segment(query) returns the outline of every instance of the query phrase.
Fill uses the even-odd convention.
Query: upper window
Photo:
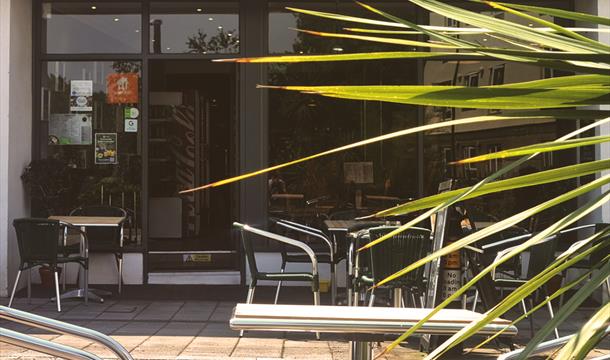
[[[238,2],[207,3],[203,2],[162,2],[151,4],[150,38],[149,51],[153,53],[183,53],[206,54],[229,54],[240,53]]]
[[[54,3],[42,3],[42,12],[43,30],[46,34],[46,42],[43,41],[43,48],[46,44],[46,53],[141,53],[141,7],[139,3],[94,2],[80,3]]]

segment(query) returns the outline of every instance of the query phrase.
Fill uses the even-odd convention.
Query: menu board
[[[95,164],[101,165],[104,164],[118,164],[117,155],[117,133],[95,133]]]
[[[51,114],[49,121],[49,145],[92,145],[92,119],[90,114]]]

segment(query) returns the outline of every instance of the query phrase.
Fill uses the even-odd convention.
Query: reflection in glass
[[[70,168],[73,188],[65,192],[61,200],[66,206],[62,211],[64,215],[71,209],[81,205],[96,205],[100,204],[120,206],[128,210],[132,221],[131,241],[140,243],[139,223],[140,219],[141,152],[139,137],[140,108],[140,62],[117,61],[113,62],[79,62],[55,61],[43,63],[41,83],[42,89],[41,127],[39,142],[42,158],[51,158],[59,160]]]
[[[301,217],[307,222],[317,215],[334,213],[339,210],[352,209],[359,213],[367,213],[393,205],[405,199],[417,196],[416,155],[416,136],[407,136],[303,163],[280,171],[269,176],[269,206],[271,216]],[[371,137],[411,127],[417,125],[417,112],[414,106],[366,101],[350,101],[282,91],[269,91],[269,112],[270,164],[276,164]],[[269,84],[337,84],[341,85],[414,83],[416,79],[415,62],[365,62],[343,63],[274,65],[269,67]]]
[[[151,3],[151,16],[150,29],[151,39],[148,50],[152,53],[186,53],[209,54],[228,54],[239,53],[239,19],[237,3],[204,3],[200,2],[192,3],[183,3],[170,2],[166,3]]]
[[[48,53],[139,53],[141,49],[141,19],[139,3],[97,3],[93,5],[89,3],[42,3],[42,10],[43,29],[46,29],[46,41],[42,43]]]
[[[377,51],[406,50],[402,46],[316,36],[296,31],[295,29],[310,30],[333,33],[345,33],[359,35],[369,35],[376,36],[379,34],[363,34],[358,30],[366,26],[356,23],[336,21],[319,17],[289,12],[284,8],[288,6],[326,12],[346,14],[361,17],[375,17],[372,13],[360,6],[351,2],[318,2],[314,4],[305,2],[300,3],[276,1],[270,1],[269,6],[269,12],[268,16],[269,26],[268,33],[269,53],[321,54],[365,52],[370,51]],[[375,7],[411,21],[416,21],[416,14],[415,7],[402,1],[384,1],[374,3]],[[416,39],[413,35],[399,35],[404,39]]]
[[[457,179],[460,187],[474,184],[514,160],[506,159],[461,165],[449,165],[450,162],[469,157],[556,139],[560,133],[560,124],[553,120],[525,119],[500,122],[475,124],[441,128],[426,132],[424,139],[424,193],[430,195],[436,193],[439,182],[449,178]],[[545,70],[540,67],[518,63],[499,61],[426,61],[424,68],[424,84],[475,86],[499,85],[541,79],[545,77]],[[538,189],[525,191],[528,195],[507,192],[469,201],[470,205],[485,213],[501,218],[525,209],[528,205],[545,200],[564,190],[565,184],[542,186]],[[447,108],[441,107],[424,107],[424,123],[429,124],[456,119],[493,114],[500,114],[501,110]],[[506,176],[510,177],[553,168],[553,163],[543,156],[538,156]]]

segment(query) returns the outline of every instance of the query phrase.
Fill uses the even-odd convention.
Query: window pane
[[[140,4],[134,3],[111,3],[105,2],[89,3],[42,3],[42,13],[43,29],[46,29],[46,53],[139,53],[141,49],[141,25]]]
[[[281,170],[269,176],[269,207],[271,216],[285,216],[310,221],[320,214],[329,214],[342,209],[351,208],[362,214],[392,206],[403,200],[417,196],[417,136],[413,135],[371,145],[313,160]],[[269,91],[269,118],[270,144],[269,155],[271,164],[277,164],[368,138],[415,126],[417,122],[417,112],[415,106],[367,101],[351,101],[285,91]],[[308,85],[320,85],[324,84],[343,85],[370,84],[391,85],[400,83],[413,84],[417,82],[417,63],[413,61],[389,61],[385,62],[364,62],[275,65],[269,67],[269,83],[275,85],[297,84]],[[320,199],[307,205],[307,200]]]
[[[40,147],[42,159],[56,159],[70,169],[70,181],[66,180],[67,188],[55,202],[61,204],[52,211],[63,216],[78,205],[110,204],[130,210],[136,222],[140,220],[141,148],[140,134],[141,118],[140,62],[76,62],[58,61],[42,63]],[[139,231],[132,231],[132,241],[139,242]],[[38,211],[44,210],[44,204],[37,203]]]
[[[183,3],[168,2],[151,4],[151,19],[150,26],[151,42],[149,46],[150,53],[187,53],[210,54],[228,54],[239,53],[239,27],[238,4],[230,2],[214,3],[199,2]]]
[[[518,158],[503,159],[460,165],[451,165],[450,162],[470,157],[532,144],[554,140],[566,130],[561,128],[569,123],[550,120],[528,119],[488,123],[483,123],[441,128],[426,132],[424,138],[424,189],[425,195],[437,194],[439,182],[451,178],[458,180],[458,187],[472,185]],[[507,84],[541,79],[548,76],[549,72],[540,67],[519,63],[500,61],[426,61],[424,67],[424,85],[444,85],[483,86]],[[551,198],[565,191],[570,183],[565,181],[521,190],[504,192],[470,200],[466,203],[483,217],[504,218]],[[464,108],[424,107],[424,123],[431,124],[456,119],[493,114],[500,114],[502,110]],[[570,154],[564,153],[560,155],[564,160],[554,162],[552,158],[539,155],[505,176],[507,178],[550,169],[565,164],[565,156]],[[556,211],[548,216],[555,217],[561,215]],[[520,224],[529,228],[531,224]],[[553,72],[554,76],[559,76],[558,72]]]
[[[268,36],[270,53],[291,53],[314,54],[346,53],[374,51],[406,50],[403,46],[362,41],[358,40],[342,39],[318,36],[296,31],[293,29],[310,30],[333,33],[340,33],[369,36],[396,37],[415,40],[415,35],[402,34],[394,35],[371,33],[364,33],[362,28],[371,28],[371,26],[363,25],[358,23],[337,21],[330,19],[290,12],[285,9],[287,6],[326,12],[337,13],[358,17],[377,18],[376,15],[358,5],[348,1],[328,2],[309,2],[299,3],[274,1],[269,3],[269,29]],[[415,22],[416,13],[414,5],[399,1],[384,1],[373,4],[377,8],[403,18]]]

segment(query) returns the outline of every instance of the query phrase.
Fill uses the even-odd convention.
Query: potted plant
[[[67,212],[73,206],[75,196],[72,170],[67,163],[61,160],[53,158],[33,160],[23,171],[21,178],[27,189],[34,205],[35,210],[34,214],[41,216],[48,216]]]

